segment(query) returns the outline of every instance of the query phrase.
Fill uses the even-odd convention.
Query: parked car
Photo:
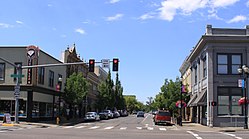
[[[113,117],[116,118],[120,117],[120,115],[118,111],[114,111],[113,113]]]
[[[99,113],[99,115],[101,120],[105,120],[109,119],[108,114],[107,112],[103,111]]]
[[[142,111],[138,111],[137,113],[137,117],[144,117],[144,112]]]
[[[171,124],[171,113],[168,111],[158,111],[155,116],[154,119],[155,126],[156,125],[160,123],[169,124]]]
[[[124,117],[127,116],[128,116],[128,112],[125,110],[119,110],[120,116]]]
[[[87,121],[99,121],[100,120],[100,116],[95,112],[87,112],[85,115],[84,120]]]
[[[104,112],[108,113],[108,118],[113,118],[114,116],[111,110],[104,110]]]

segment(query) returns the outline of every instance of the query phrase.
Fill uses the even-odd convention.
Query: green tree
[[[68,77],[66,81],[65,91],[62,95],[64,99],[69,105],[70,109],[75,105],[78,105],[81,111],[80,113],[81,115],[82,109],[82,102],[85,97],[89,91],[89,85],[88,81],[84,78],[82,73],[74,73]]]
[[[123,88],[119,79],[119,76],[117,72],[116,76],[115,87],[114,93],[115,97],[115,107],[119,110],[125,109],[125,101],[123,95]]]

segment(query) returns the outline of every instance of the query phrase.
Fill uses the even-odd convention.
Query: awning
[[[199,94],[198,95],[194,102],[193,101],[193,106],[201,106],[206,105],[207,97],[207,89],[203,89],[205,90],[201,90],[203,91]]]
[[[197,94],[194,94],[190,99],[187,105],[188,107],[191,106],[192,106],[192,104],[195,100],[197,98]]]

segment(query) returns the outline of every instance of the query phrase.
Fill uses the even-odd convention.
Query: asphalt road
[[[199,131],[190,131],[186,129],[183,130],[178,128],[175,126],[155,125],[152,121],[152,116],[147,114],[145,118],[138,118],[132,114],[131,116],[125,117],[115,118],[117,119],[104,120],[97,122],[80,123],[72,126],[62,126],[46,128],[42,128],[34,126],[27,127],[23,128],[15,127],[0,127],[0,139],[212,139],[216,138],[221,139],[249,139],[249,135],[248,132],[239,132],[227,133],[223,132]]]

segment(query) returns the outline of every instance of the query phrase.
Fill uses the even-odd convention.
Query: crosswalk
[[[168,128],[164,127],[153,127],[147,126],[141,127],[143,126],[131,127],[115,126],[102,126],[104,127],[99,126],[95,125],[97,126],[81,126],[77,125],[75,126],[60,126],[57,128],[64,129],[81,129],[96,130],[128,130],[130,129],[135,130],[133,129],[138,130],[145,130],[154,131],[152,130],[156,131],[154,130],[161,131],[165,131],[169,130]],[[172,128],[171,128],[171,129],[175,130]]]

